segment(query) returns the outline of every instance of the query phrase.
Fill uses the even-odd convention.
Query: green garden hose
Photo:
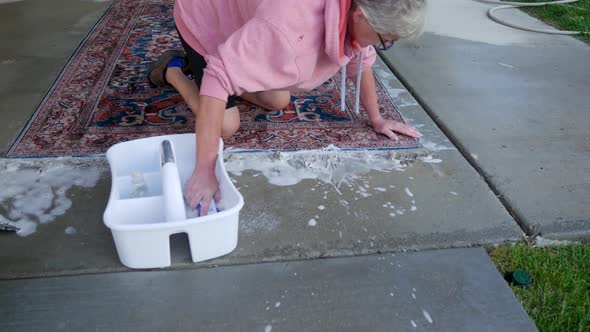
[[[518,29],[535,32],[551,34],[572,35],[580,34],[585,33],[590,33],[590,32],[586,31],[565,31],[549,29],[542,29],[524,26],[509,22],[506,21],[495,16],[494,12],[499,10],[522,7],[532,7],[548,5],[563,4],[576,2],[579,0],[563,0],[547,2],[530,3],[516,2],[503,1],[493,0],[476,0],[484,3],[497,4],[501,5],[488,10],[487,14],[489,18],[501,24]]]

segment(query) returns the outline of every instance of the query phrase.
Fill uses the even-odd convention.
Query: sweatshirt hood
[[[325,49],[327,54],[331,60],[343,66],[347,63],[349,59],[345,54],[344,50],[347,31],[347,26],[348,16],[352,4],[352,0],[327,0],[326,3],[325,14],[326,34],[325,39],[326,47]]]

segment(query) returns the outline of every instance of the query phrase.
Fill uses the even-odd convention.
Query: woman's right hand
[[[210,169],[202,170],[196,167],[187,183],[185,191],[186,202],[191,209],[195,209],[200,203],[200,208],[199,215],[203,216],[207,214],[213,197],[217,203],[220,199],[219,185],[216,177],[214,168]]]
[[[226,101],[212,97],[204,96],[200,96],[198,110],[196,114],[195,132],[197,149],[195,166],[192,174],[186,185],[185,193],[186,201],[190,208],[195,209],[200,204],[200,216],[207,215],[212,197],[219,203],[220,199],[219,185],[215,173],[215,169],[222,126]]]

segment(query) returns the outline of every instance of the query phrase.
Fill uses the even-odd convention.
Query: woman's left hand
[[[413,127],[394,120],[380,118],[380,119],[373,121],[371,125],[376,132],[384,135],[388,137],[393,140],[398,140],[396,133],[400,133],[413,138],[421,137],[422,135],[418,130]]]

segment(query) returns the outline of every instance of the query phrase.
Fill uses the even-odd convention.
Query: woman
[[[384,49],[390,48],[397,39],[418,36],[424,24],[425,0],[176,0],[174,18],[186,55],[178,51],[167,51],[150,67],[149,80],[156,85],[171,85],[179,92],[196,116],[197,162],[186,188],[187,203],[193,209],[201,202],[201,210],[206,214],[212,198],[219,199],[219,186],[214,172],[219,138],[232,136],[239,127],[239,115],[234,95],[270,110],[284,109],[290,101],[290,91],[310,90],[320,85],[334,75],[340,68],[349,73],[348,78],[356,79],[360,73],[360,97],[374,131],[397,140],[396,132],[412,137],[421,135],[416,129],[392,120],[383,119],[379,113],[374,79],[371,68],[377,56],[372,44]],[[189,80],[184,73],[192,70],[194,81]]]

